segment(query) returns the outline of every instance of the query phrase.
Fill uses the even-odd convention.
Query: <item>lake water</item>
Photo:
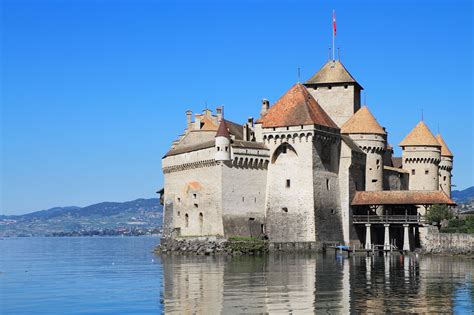
[[[153,237],[119,238],[9,238],[0,240],[0,314],[157,314],[161,313],[190,314],[293,313],[355,313],[364,312],[381,313],[386,312],[447,313],[472,314],[474,310],[474,260],[465,258],[401,256],[347,258],[330,254],[273,255],[258,257],[190,257],[179,256],[157,257],[151,253],[160,239]]]

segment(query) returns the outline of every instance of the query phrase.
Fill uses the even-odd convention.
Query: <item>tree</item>
[[[442,205],[436,204],[438,205],[433,205],[427,212],[425,218],[428,223],[436,223],[439,225],[441,221],[445,220],[451,220],[454,216],[453,214],[447,205]]]

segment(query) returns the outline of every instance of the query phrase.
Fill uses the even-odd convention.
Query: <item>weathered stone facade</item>
[[[261,116],[256,122],[251,118],[242,125],[224,119],[221,107],[214,114],[207,109],[193,117],[191,110],[186,112],[186,129],[163,158],[164,188],[164,238],[176,239],[182,237],[219,237],[244,236],[269,239],[271,244],[304,243],[316,248],[325,242],[360,244],[367,242],[354,224],[352,201],[359,190],[370,192],[404,190],[442,190],[449,195],[452,164],[452,156],[444,154],[439,141],[424,143],[423,138],[429,130],[414,131],[400,144],[403,149],[402,165],[394,165],[391,147],[388,143],[387,134],[365,106],[361,108],[360,99],[361,87],[339,61],[330,61],[304,85],[297,83],[271,106],[265,98],[262,102]],[[388,214],[381,205],[376,206],[377,215]]]

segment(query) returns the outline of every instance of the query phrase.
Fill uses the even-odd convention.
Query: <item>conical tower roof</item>
[[[323,84],[346,83],[354,83],[358,84],[357,82],[339,60],[330,60],[317,72],[307,81],[304,83],[308,85],[315,84]]]
[[[436,136],[437,141],[438,141],[441,146],[441,156],[452,157],[453,157],[453,155],[451,151],[449,149],[447,145],[444,140],[439,133]]]
[[[435,146],[439,147],[441,146],[427,126],[423,121],[420,121],[412,131],[400,142],[399,146],[403,147],[406,146]]]
[[[216,137],[225,137],[229,139],[230,139],[230,136],[227,125],[224,119],[222,119],[218,128],[216,135]]]
[[[386,133],[366,106],[363,106],[342,125],[341,129],[341,133],[348,134],[373,134],[386,135]]]
[[[319,125],[338,129],[338,127],[325,111],[321,107],[313,97],[303,85],[299,83],[297,83],[290,88],[269,110],[266,115],[257,121],[262,124],[264,128],[289,126],[308,125]]]

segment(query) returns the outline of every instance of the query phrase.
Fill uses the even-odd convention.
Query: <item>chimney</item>
[[[266,98],[262,99],[262,105],[260,114],[261,116],[262,117],[266,115],[268,111],[270,106],[269,107],[269,102]]]
[[[248,126],[249,125],[245,124],[243,126],[243,139],[244,141],[248,141]]]
[[[247,124],[251,127],[255,126],[254,125],[254,121],[253,117],[248,117],[248,119]]]
[[[216,108],[216,111],[217,119],[218,122],[219,124],[222,119],[222,112],[223,108],[224,107],[220,106]]]
[[[197,114],[195,114],[195,117],[194,121],[195,119],[194,125],[195,123],[195,128],[193,129],[197,130],[200,130],[201,128],[201,115]]]
[[[186,113],[186,119],[187,125],[187,129],[189,130],[193,129],[191,128],[192,120],[192,112],[191,110],[187,110]]]

